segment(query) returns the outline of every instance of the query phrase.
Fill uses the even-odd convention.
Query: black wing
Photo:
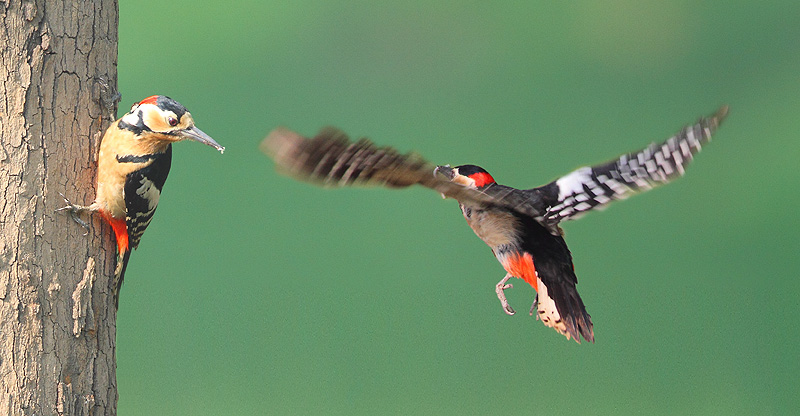
[[[129,174],[126,178],[124,190],[124,198],[126,206],[126,222],[129,239],[129,245],[131,249],[137,248],[142,235],[152,219],[159,200],[161,191],[166,180],[171,166],[172,147],[170,144],[164,153],[158,153],[147,156],[153,162],[140,169]]]
[[[613,201],[626,198],[634,193],[650,189],[655,186],[666,183],[683,175],[686,166],[708,141],[727,115],[728,107],[724,106],[712,116],[700,119],[696,124],[684,128],[676,135],[659,144],[653,143],[648,147],[637,152],[625,154],[616,159],[601,165],[580,168],[544,186],[527,191],[536,211],[545,211],[544,217],[540,220],[547,225],[552,226],[564,220],[575,219],[589,211],[603,208]]]
[[[158,153],[141,156],[124,155],[116,158],[121,163],[145,163],[152,161],[148,165],[127,175],[124,187],[123,195],[126,206],[126,224],[129,242],[129,247],[127,251],[119,254],[119,262],[114,280],[114,293],[115,305],[118,309],[120,288],[123,282],[131,251],[138,247],[142,235],[152,219],[159,200],[161,191],[165,182],[171,166],[172,148],[170,144],[164,153]]]

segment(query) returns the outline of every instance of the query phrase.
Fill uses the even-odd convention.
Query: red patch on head
[[[483,172],[478,172],[468,176],[471,180],[472,178],[475,182],[475,186],[479,188],[495,182],[493,178],[489,173]]]
[[[509,255],[505,260],[503,265],[507,272],[516,277],[521,278],[532,286],[538,293],[537,276],[535,267],[531,254],[526,252],[527,253],[514,253]]]
[[[120,254],[124,253],[129,250],[129,240],[127,230],[127,225],[125,219],[118,219],[114,218],[109,214],[101,210],[100,212],[103,219],[112,226],[116,237],[118,248]]]
[[[157,101],[158,95],[155,95],[148,97],[138,103],[141,105],[144,104],[151,104],[156,105]]]

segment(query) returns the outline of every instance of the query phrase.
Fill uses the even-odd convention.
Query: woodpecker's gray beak
[[[439,165],[441,166],[437,166],[434,170],[434,176],[440,175],[444,177],[446,179],[452,181],[456,174],[453,168],[452,168],[448,165]]]
[[[447,180],[451,181],[455,178],[456,172],[448,165],[440,165],[435,168],[433,173],[436,178],[439,174]],[[448,197],[443,193],[441,193],[442,198],[445,199]]]
[[[185,139],[193,140],[213,147],[222,153],[224,153],[225,148],[217,143],[214,139],[196,127],[192,126],[191,128],[185,129],[180,131],[179,135]]]

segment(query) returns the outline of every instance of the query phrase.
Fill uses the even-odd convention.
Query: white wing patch
[[[591,178],[592,168],[587,166],[578,169],[560,178],[556,182],[559,190],[558,201],[564,201],[569,196],[585,192],[584,191],[584,184],[591,183]]]
[[[142,177],[140,182],[141,186],[136,189],[136,193],[143,199],[148,202],[148,211],[153,211],[158,204],[160,196],[160,190],[156,187],[154,183],[145,177]]]

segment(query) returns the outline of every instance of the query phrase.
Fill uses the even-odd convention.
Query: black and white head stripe
[[[130,131],[139,136],[143,131],[151,131],[151,129],[144,123],[142,110],[137,109],[139,104],[135,104],[132,109],[132,110],[120,119],[118,126],[121,129]]]
[[[157,108],[159,112],[170,113],[174,114],[179,122],[189,111],[180,103],[168,97],[159,95],[149,97],[133,105],[130,111],[121,118],[118,125],[120,129],[128,130],[139,136],[142,132],[149,132],[153,131],[152,126],[147,126],[145,111],[150,110]]]
[[[650,189],[655,186],[666,183],[684,174],[685,167],[708,141],[727,114],[728,107],[723,107],[711,117],[700,119],[695,125],[685,127],[676,135],[659,144],[654,143],[641,151],[625,154],[610,162],[592,167],[582,167],[534,191],[542,192],[543,200],[549,203],[542,221],[549,224],[555,224],[564,220],[575,219],[593,209],[602,209],[611,201],[626,198],[634,193]]]
[[[177,117],[179,121],[183,115],[189,111],[181,104],[173,99],[166,96],[161,95],[157,97],[156,102],[156,106],[163,110],[170,111],[174,113]]]

